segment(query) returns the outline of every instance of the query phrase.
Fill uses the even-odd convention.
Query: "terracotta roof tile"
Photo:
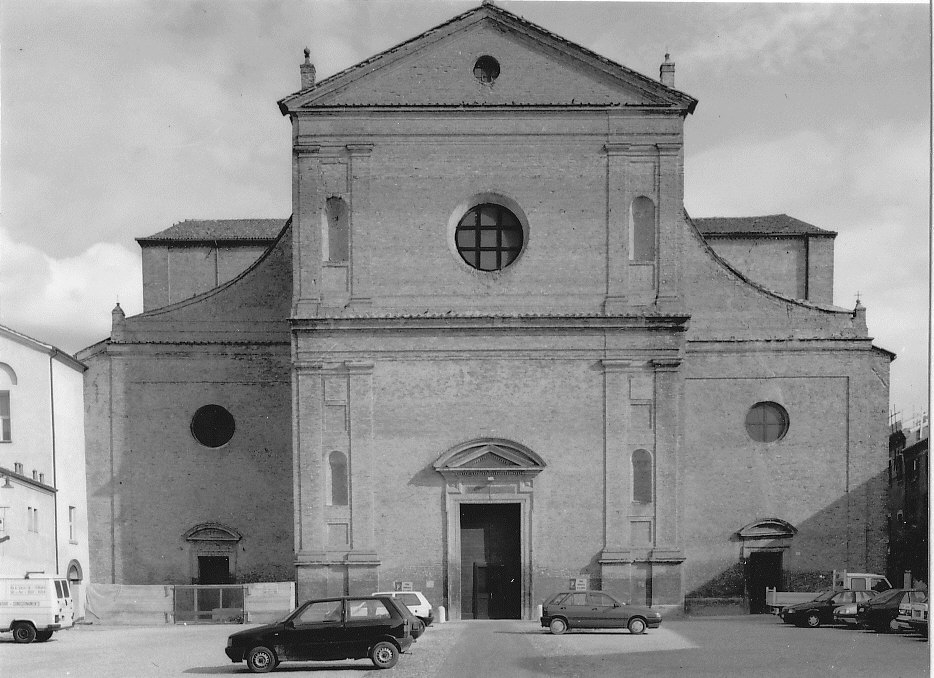
[[[836,236],[836,232],[823,229],[784,214],[757,216],[733,217],[691,218],[702,235],[799,235]]]
[[[201,220],[184,220],[167,229],[150,236],[136,238],[137,242],[146,243],[173,241],[200,242],[231,241],[254,241],[273,242],[286,223],[286,219],[259,219]]]

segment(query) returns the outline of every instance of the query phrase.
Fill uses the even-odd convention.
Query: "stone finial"
[[[659,79],[663,85],[674,88],[675,78],[675,63],[670,61],[670,53],[665,52],[665,61],[660,65],[660,74]]]
[[[125,327],[126,323],[125,314],[118,301],[112,311],[112,326],[111,341],[122,341],[124,337]]]
[[[868,331],[866,316],[866,309],[862,304],[858,296],[853,313],[854,323],[856,326],[864,331]]]
[[[301,83],[301,89],[303,90],[311,88],[315,85],[316,75],[315,67],[310,61],[310,50],[307,46],[304,50],[305,61],[300,65]]]

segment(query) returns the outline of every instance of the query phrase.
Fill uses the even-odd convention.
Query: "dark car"
[[[853,603],[863,603],[873,598],[876,594],[872,591],[852,591],[848,590],[838,591],[831,590],[822,593],[812,600],[785,607],[780,613],[781,618],[786,623],[816,628],[824,624],[834,623],[834,611],[837,607]]]
[[[225,653],[234,662],[245,661],[252,672],[263,673],[271,671],[282,661],[313,661],[370,658],[378,668],[390,668],[397,663],[399,655],[411,646],[423,626],[406,607],[387,596],[345,597],[308,601],[277,622],[238,632],[229,637]]]
[[[927,601],[926,592],[915,589],[891,589],[877,595],[871,600],[857,606],[857,623],[864,628],[868,628],[880,632],[898,631],[901,626],[897,620],[899,606],[903,603],[919,603]]]
[[[568,591],[555,594],[544,603],[542,615],[540,620],[542,627],[549,628],[552,634],[561,634],[570,629],[581,628],[627,628],[632,634],[641,634],[648,628],[657,628],[661,622],[661,614],[650,608],[631,605],[621,602],[609,594],[601,591]]]

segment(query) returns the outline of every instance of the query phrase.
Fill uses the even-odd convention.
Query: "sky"
[[[278,112],[276,101],[299,89],[299,65],[308,46],[320,80],[480,4],[439,0],[4,0],[0,9],[0,323],[71,353],[107,337],[115,301],[131,316],[142,311],[140,250],[134,238],[150,235],[184,219],[287,218],[291,202],[290,122]],[[875,344],[899,355],[892,365],[891,406],[907,419],[928,409],[931,167],[931,72],[930,7],[925,4],[801,4],[496,1],[499,6],[654,79],[667,51],[676,65],[676,87],[700,101],[685,125],[685,207],[695,217],[787,214],[836,233],[834,304],[850,309],[861,299]]]

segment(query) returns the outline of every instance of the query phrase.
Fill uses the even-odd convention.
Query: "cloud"
[[[869,332],[875,344],[899,354],[892,366],[891,406],[910,412],[923,410],[927,401],[928,354],[927,350],[929,221],[928,182],[930,162],[928,129],[911,123],[871,125],[850,121],[818,129],[805,129],[776,138],[761,140],[747,136],[685,158],[685,205],[692,216],[743,216],[784,213],[838,233],[835,243],[834,302],[840,307],[853,308],[858,293],[867,309]]]
[[[53,258],[35,247],[12,240],[5,229],[0,228],[0,266],[0,323],[71,353],[110,335],[111,325],[110,311],[118,299],[128,316],[142,311],[141,261],[139,256],[121,246],[109,243],[96,243],[74,257]],[[102,299],[110,299],[107,306],[102,305]]]

